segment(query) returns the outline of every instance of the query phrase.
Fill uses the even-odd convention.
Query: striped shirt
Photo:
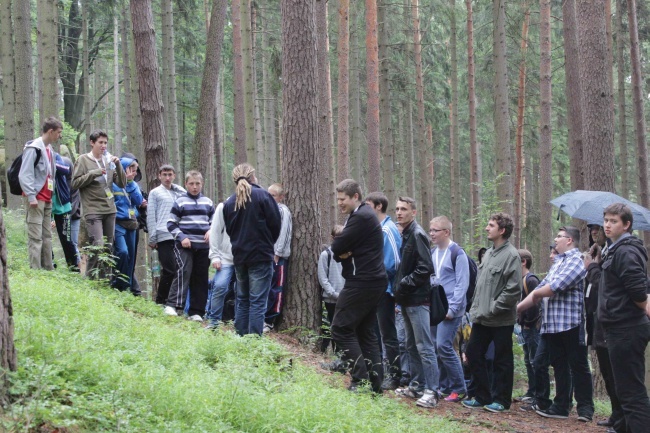
[[[584,308],[584,293],[583,289],[586,272],[580,251],[575,248],[557,256],[547,275],[537,286],[536,290],[549,284],[554,294],[553,298],[543,298],[543,309],[540,333],[545,334],[564,332],[581,325]]]
[[[149,237],[149,243],[153,244],[174,239],[167,228],[167,221],[169,220],[170,212],[176,199],[186,194],[185,189],[177,185],[172,184],[170,190],[161,185],[151,190],[148,197],[147,214],[147,225]]]
[[[286,205],[280,203],[278,204],[281,218],[281,227],[280,234],[274,245],[274,254],[280,257],[287,259],[290,255],[291,250],[292,222],[292,217],[291,213]]]
[[[205,234],[210,230],[210,226],[215,210],[213,203],[210,199],[201,194],[194,196],[188,192],[184,195],[177,198],[170,212],[167,228],[177,242],[180,242],[187,238],[192,242],[192,248],[201,249],[208,249],[209,245],[205,240]]]

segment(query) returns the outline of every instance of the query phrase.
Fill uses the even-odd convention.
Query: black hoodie
[[[637,306],[634,302],[642,302],[646,300],[647,285],[646,264],[648,258],[646,250],[641,240],[633,236],[629,236],[615,243],[609,250],[607,256],[601,265],[602,270],[600,286],[598,297],[598,319],[604,328],[621,328],[642,325],[650,322],[645,311]]]

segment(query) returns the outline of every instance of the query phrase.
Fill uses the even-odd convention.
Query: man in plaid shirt
[[[577,402],[578,420],[585,422],[591,421],[594,411],[592,383],[584,338],[580,328],[584,325],[584,295],[583,288],[586,271],[578,245],[580,241],[580,231],[571,225],[560,228],[555,239],[555,248],[559,253],[547,275],[527,298],[518,305],[518,312],[523,312],[534,304],[543,303],[542,309],[541,338],[533,364],[536,374],[536,384],[540,391],[533,407],[537,414],[545,417],[564,419],[568,417],[571,406],[571,390],[573,385]],[[549,363],[554,367],[556,386],[556,396],[552,402],[549,398],[549,382],[541,379],[536,373]]]

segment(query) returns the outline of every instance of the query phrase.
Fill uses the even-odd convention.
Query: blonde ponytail
[[[233,180],[236,185],[235,192],[236,197],[235,212],[240,208],[245,208],[245,203],[251,200],[251,178],[255,170],[249,163],[242,163],[234,168],[232,175]]]

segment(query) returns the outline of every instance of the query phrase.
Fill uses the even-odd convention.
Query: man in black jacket
[[[345,179],[337,187],[337,202],[342,213],[349,215],[341,234],[334,239],[331,248],[335,261],[342,263],[342,274],[345,279],[345,284],[339,295],[331,329],[331,334],[342,355],[343,361],[349,363],[352,381],[349,389],[354,392],[363,380],[369,380],[375,393],[380,393],[383,376],[381,357],[376,331],[377,323],[376,314],[377,306],[386,288],[387,281],[383,259],[383,236],[380,224],[373,210],[362,201],[362,194],[358,183],[352,179]]]
[[[416,405],[432,409],[438,402],[439,372],[437,359],[430,326],[430,310],[431,276],[434,272],[431,256],[428,235],[415,220],[416,210],[416,201],[409,197],[399,197],[396,206],[397,220],[403,228],[402,234],[401,261],[395,280],[395,300],[401,307],[406,333],[406,348],[409,355],[409,364],[412,381],[408,387],[396,390],[396,394],[418,399]]]
[[[600,289],[598,296],[598,320],[604,329],[615,382],[616,394],[624,411],[624,418],[617,420],[613,427],[616,433],[637,433],[646,432],[650,423],[650,401],[645,385],[645,351],[650,339],[650,308],[647,297],[647,280],[646,265],[648,256],[641,240],[631,235],[633,220],[633,216],[629,207],[621,203],[616,203],[607,207],[604,212],[604,230],[611,243],[606,257],[601,265],[602,270]]]

